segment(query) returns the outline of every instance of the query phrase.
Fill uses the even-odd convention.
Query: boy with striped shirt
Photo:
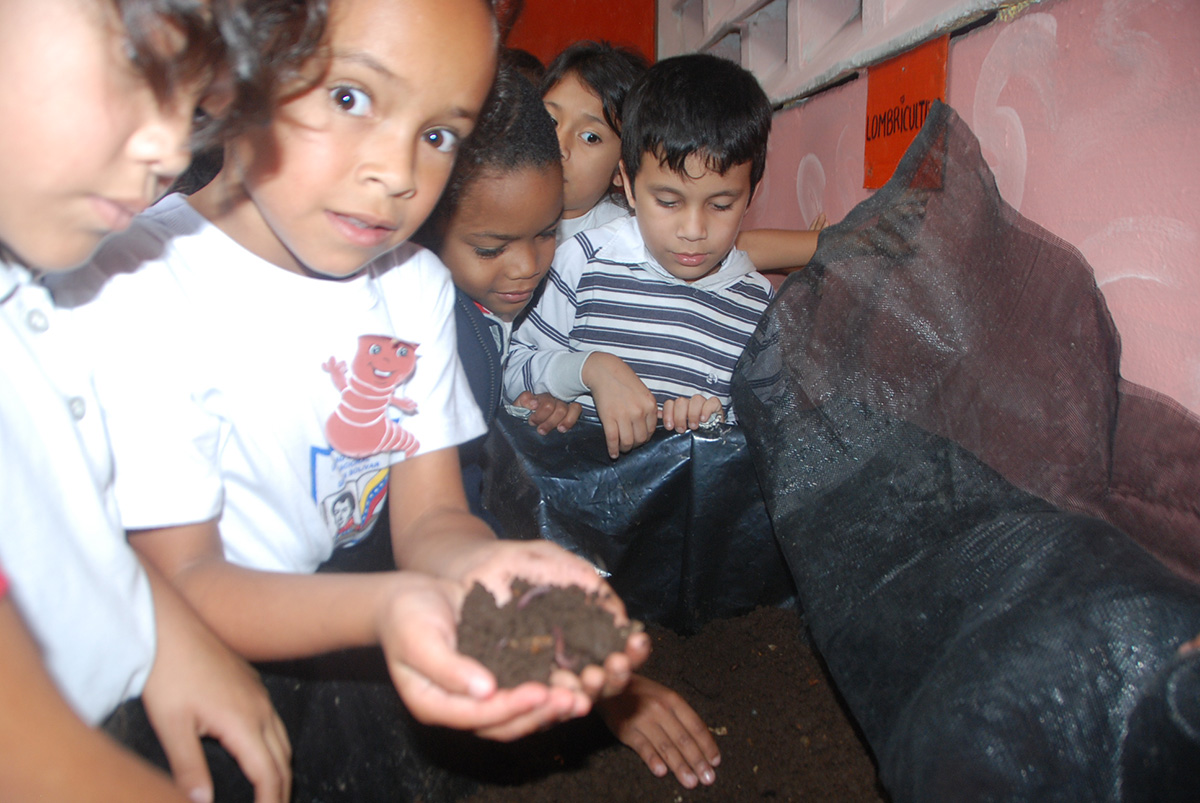
[[[649,440],[660,418],[665,428],[683,432],[718,416],[733,423],[729,389],[733,369],[771,296],[771,286],[734,244],[753,192],[763,174],[772,110],[755,77],[729,60],[694,53],[658,62],[630,89],[623,112],[621,181],[634,216],[577,235],[559,247],[542,296],[514,335],[505,373],[505,393],[510,399],[528,390],[582,403],[584,417],[601,421],[611,458]]]

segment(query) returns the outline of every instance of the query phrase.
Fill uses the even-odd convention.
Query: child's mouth
[[[707,254],[702,253],[698,254],[686,253],[674,253],[673,255],[677,262],[682,265],[688,267],[696,267],[702,264],[707,258]]]
[[[327,216],[341,236],[357,246],[371,248],[379,246],[390,238],[395,232],[397,227],[389,222],[367,216],[352,215],[335,212],[327,212]]]

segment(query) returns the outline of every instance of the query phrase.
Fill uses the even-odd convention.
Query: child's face
[[[525,168],[513,171],[487,173],[472,183],[461,198],[457,211],[447,227],[439,255],[451,272],[455,284],[474,300],[504,320],[511,321],[526,306],[539,283],[550,267],[555,250],[557,225],[562,209],[562,172],[555,168]]]
[[[29,266],[44,270],[63,270],[84,262],[106,234],[126,228],[133,216],[155,200],[171,179],[187,166],[192,114],[202,87],[180,87],[168,108],[162,108],[148,84],[126,55],[123,29],[114,6],[107,0],[3,0],[0,4],[0,73],[5,81],[0,100],[0,241]]]
[[[647,248],[661,266],[674,276],[685,281],[695,281],[716,271],[728,253],[732,250],[751,197],[750,177],[752,164],[746,162],[734,165],[723,175],[709,170],[702,155],[692,154],[685,160],[683,177],[660,164],[655,153],[643,154],[638,174],[631,181],[624,174],[627,200],[636,213],[636,221]]]
[[[568,73],[548,90],[543,98],[547,110],[556,122],[557,133],[563,157],[564,177],[564,218],[570,219],[582,216],[603,199],[616,179],[619,185],[617,169],[621,148],[619,136],[605,121],[601,99],[572,73]]]
[[[376,257],[406,241],[431,212],[449,176],[460,140],[470,133],[493,78],[496,47],[492,17],[482,0],[335,0],[327,34],[329,66],[315,86],[281,104],[270,125],[241,138],[231,147],[233,175],[250,201],[217,221],[235,240],[269,261],[296,272],[310,271],[333,277],[352,275]]]

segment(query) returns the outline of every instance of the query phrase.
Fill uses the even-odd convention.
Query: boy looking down
[[[717,416],[733,422],[729,385],[733,369],[772,294],[771,285],[734,244],[751,197],[764,171],[772,109],[753,75],[727,59],[692,53],[658,62],[630,89],[623,112],[621,177],[634,217],[576,235],[558,248],[542,297],[514,335],[505,375],[505,392],[510,400],[526,390],[581,402],[584,418],[601,421],[611,458],[649,440],[660,418],[665,428],[683,432]]]

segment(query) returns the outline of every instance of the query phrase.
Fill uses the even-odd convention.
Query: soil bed
[[[715,786],[686,790],[673,777],[655,778],[633,751],[616,742],[595,715],[509,745],[493,745],[471,760],[483,784],[466,803],[585,803],[589,801],[686,803],[690,801],[829,801],[839,803],[878,803],[885,802],[870,755],[842,708],[819,660],[805,641],[802,618],[794,611],[763,607],[745,616],[713,622],[688,639],[654,626],[646,627],[653,640],[653,653],[642,673],[681,692],[713,731],[722,755]]]

